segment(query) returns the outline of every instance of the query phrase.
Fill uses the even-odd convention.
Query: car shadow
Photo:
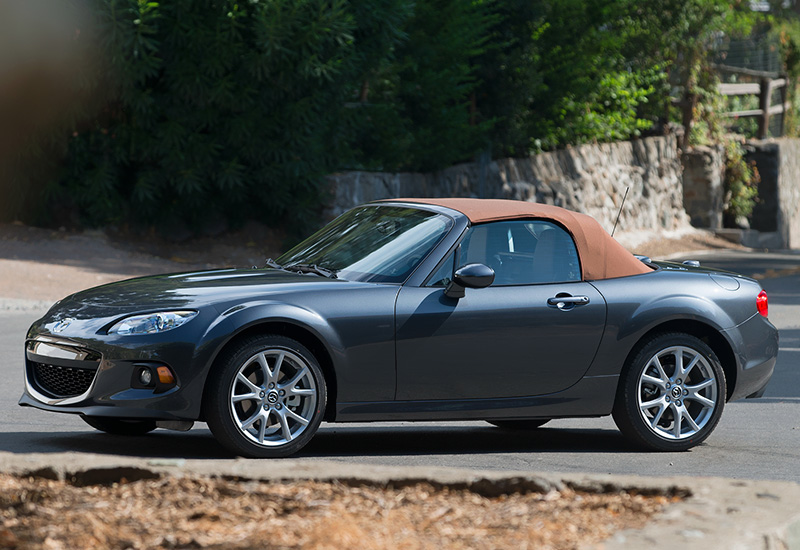
[[[622,453],[641,452],[639,448],[631,444],[616,430],[596,429],[541,428],[527,431],[501,429],[488,426],[432,426],[426,425],[376,428],[368,426],[351,427],[344,425],[330,425],[321,429],[314,438],[301,452],[298,456],[319,457],[448,455],[457,454],[469,455],[527,453]]]
[[[23,453],[54,453],[71,452],[146,458],[224,459],[234,457],[216,441],[208,430],[199,429],[184,433],[161,430],[142,436],[123,436],[107,434],[96,431],[60,433],[38,432],[4,432],[0,444],[0,452]]]
[[[646,452],[631,444],[616,430],[598,429],[541,428],[529,431],[506,430],[490,426],[449,426],[445,425],[393,426],[375,427],[361,424],[357,427],[331,424],[323,426],[308,445],[297,454],[295,458],[335,458],[346,457],[444,455],[488,455],[522,453],[635,453]],[[235,457],[220,446],[207,429],[195,428],[189,432],[181,433],[160,430],[143,436],[119,436],[96,432],[45,433],[41,432],[7,432],[3,434],[0,451],[15,453],[48,453],[73,452],[146,458],[226,459]]]

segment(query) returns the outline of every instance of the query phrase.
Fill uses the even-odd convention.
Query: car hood
[[[92,288],[74,294],[60,301],[51,308],[51,313],[58,312],[76,318],[101,317],[107,315],[170,309],[193,309],[217,303],[261,298],[278,293],[306,292],[316,290],[342,289],[369,284],[326,278],[313,274],[299,274],[270,269],[224,269],[210,271],[157,275],[126,280]]]

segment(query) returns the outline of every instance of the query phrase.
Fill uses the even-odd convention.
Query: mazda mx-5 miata
[[[665,451],[687,450],[705,440],[717,425],[726,401],[762,395],[774,369],[779,335],[767,318],[768,298],[756,281],[733,273],[633,256],[609,236],[592,217],[556,207],[519,201],[464,199],[400,199],[367,204],[350,210],[281,257],[257,269],[228,269],[137,278],[82,291],[58,302],[30,328],[25,344],[25,391],[19,404],[51,411],[77,414],[92,427],[114,434],[144,434],[156,428],[188,429],[194,421],[205,421],[218,441],[233,453],[250,457],[282,457],[299,451],[313,436],[322,422],[482,419],[503,429],[535,429],[553,418],[613,416],[621,431],[643,447]]]

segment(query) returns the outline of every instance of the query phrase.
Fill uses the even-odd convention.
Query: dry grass
[[[628,493],[584,494],[568,490],[543,494],[512,494],[490,499],[466,490],[442,489],[421,483],[399,488],[353,487],[340,484],[305,481],[288,484],[225,480],[194,477],[172,477],[103,486],[76,487],[65,482],[0,475],[0,549],[28,549],[125,548],[289,549],[300,548],[316,550],[349,548],[370,549],[463,549],[504,548],[568,549],[600,541],[622,528],[639,528],[673,499],[668,497],[633,495]]]

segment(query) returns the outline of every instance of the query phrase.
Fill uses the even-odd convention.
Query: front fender
[[[248,329],[254,326],[267,323],[287,323],[309,332],[322,342],[335,365],[345,360],[344,346],[336,332],[319,313],[301,306],[274,300],[256,300],[241,303],[220,312],[217,321],[211,324],[197,349],[208,350],[202,367],[204,380],[218,355],[227,344]]]

